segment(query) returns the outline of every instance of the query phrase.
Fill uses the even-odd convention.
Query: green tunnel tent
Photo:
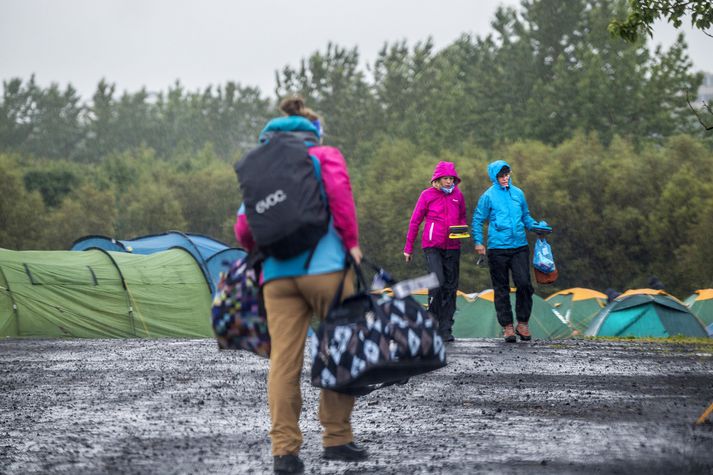
[[[453,335],[457,338],[501,338],[503,331],[497,320],[494,303],[494,292],[491,288],[476,294],[469,294],[459,299],[454,317]],[[557,315],[549,304],[539,296],[533,295],[533,305],[529,323],[529,328],[534,339],[546,340],[566,338],[572,336],[572,331]],[[511,305],[514,313],[516,301],[515,289],[511,289],[510,296]]]
[[[242,257],[246,254],[244,250],[237,248],[231,248],[226,244],[211,237],[199,234],[176,231],[169,231],[164,233],[141,236],[128,240],[120,240],[104,236],[93,235],[82,237],[73,243],[71,250],[80,251],[99,249],[107,251],[124,252],[136,254],[150,254],[176,248],[182,249],[190,253],[198,262],[208,281],[214,295],[222,272],[227,272],[230,263]]]
[[[494,304],[494,293],[491,288],[479,293],[468,294],[458,291],[454,319],[453,334],[455,338],[502,338],[502,327],[498,324]],[[564,323],[558,317],[551,306],[539,296],[533,294],[533,307],[529,324],[534,339],[558,339],[570,337],[573,331]],[[414,299],[427,306],[428,295],[424,289],[413,293]],[[510,295],[512,308],[515,309],[515,293],[513,288]]]
[[[116,338],[207,337],[213,336],[210,324],[211,293],[210,288],[199,265],[191,254],[181,249],[174,249],[150,255],[137,255],[99,250],[82,252],[62,251],[16,251],[0,249],[0,337],[42,337]]]
[[[713,289],[700,289],[686,299],[684,303],[703,323],[706,327],[709,335],[713,336]]]
[[[581,333],[585,331],[593,319],[607,303],[607,296],[604,294],[595,290],[577,287],[563,290],[555,293],[545,299],[565,320],[577,333]]]
[[[680,335],[690,337],[708,337],[707,333],[701,321],[684,305],[676,299],[661,293],[633,293],[619,296],[597,315],[584,333],[588,336],[634,337],[666,338]]]

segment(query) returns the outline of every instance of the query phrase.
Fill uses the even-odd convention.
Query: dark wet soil
[[[315,411],[318,393],[303,377],[304,404],[302,421],[305,443],[301,454],[308,473],[407,473],[636,473],[713,474],[713,423],[694,427],[693,423],[713,401],[713,356],[690,346],[648,343],[575,340],[510,345],[494,340],[462,340],[449,346],[448,367],[358,399],[353,418],[356,440],[370,448],[370,460],[360,463],[327,462],[321,460],[320,432]],[[119,474],[272,473],[266,388],[267,361],[244,352],[219,352],[213,340],[0,340],[0,474]]]

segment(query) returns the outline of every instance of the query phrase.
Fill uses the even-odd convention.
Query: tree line
[[[642,285],[655,273],[676,293],[712,285],[711,260],[705,253],[705,236],[713,230],[710,214],[713,196],[709,178],[713,144],[687,108],[685,92],[698,89],[702,76],[693,71],[682,37],[670,49],[650,52],[643,37],[631,43],[611,38],[606,28],[612,17],[627,12],[623,0],[532,1],[524,1],[520,9],[500,8],[493,19],[493,33],[483,37],[464,35],[438,52],[431,41],[386,44],[373,62],[362,69],[358,50],[332,45],[276,72],[275,97],[264,97],[259,89],[232,83],[190,92],[178,82],[164,92],[117,92],[114,84],[101,80],[91,100],[83,101],[71,85],[39,87],[34,78],[5,80],[0,108],[0,247],[19,249],[67,249],[73,240],[91,233],[127,238],[174,229],[203,233],[233,244],[231,226],[240,198],[231,164],[253,145],[261,128],[276,112],[275,103],[286,94],[299,93],[324,117],[327,143],[342,148],[352,173],[365,251],[401,277],[423,271],[418,264],[406,266],[400,257],[407,224],[414,204],[438,160],[453,160],[462,176],[469,214],[488,183],[485,166],[499,157],[513,164],[513,181],[526,191],[534,217],[552,222],[556,230],[551,239],[560,270],[559,287],[625,288]],[[462,260],[462,290],[473,291],[489,286],[487,272],[475,267],[468,244]]]

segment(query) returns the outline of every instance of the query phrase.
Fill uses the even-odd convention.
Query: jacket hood
[[[455,178],[454,183],[457,185],[461,181],[457,174],[454,162],[440,161],[436,166],[432,175],[431,182],[435,181],[442,177],[447,176],[452,176]]]
[[[271,135],[278,132],[302,132],[314,134],[318,138],[320,137],[320,133],[313,123],[306,118],[299,116],[287,116],[271,119],[266,125],[260,134],[259,141],[261,142],[266,138]]]
[[[498,182],[497,177],[498,172],[505,166],[512,168],[506,161],[502,160],[496,160],[488,165],[488,174],[493,184],[499,186]],[[511,186],[511,177],[508,180],[508,185]]]

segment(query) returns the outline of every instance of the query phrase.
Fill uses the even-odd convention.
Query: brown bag
[[[534,271],[536,280],[538,284],[552,284],[557,280],[558,276],[558,270],[556,269],[550,273],[544,273],[535,268]]]

